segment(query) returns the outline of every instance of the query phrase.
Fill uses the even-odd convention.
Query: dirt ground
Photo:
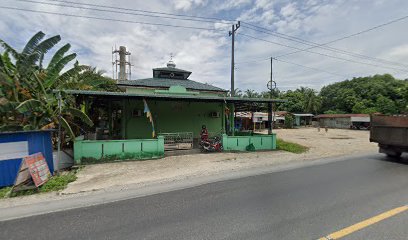
[[[315,128],[305,128],[301,129],[277,129],[276,131],[278,138],[300,144],[311,148],[308,152],[301,154],[295,154],[287,152],[277,151],[270,152],[236,153],[201,154],[167,157],[159,160],[139,161],[135,161],[89,165],[79,172],[77,181],[71,183],[63,193],[67,194],[113,187],[122,185],[135,184],[145,185],[151,183],[171,181],[183,179],[198,176],[202,176],[219,173],[227,171],[243,169],[268,165],[274,165],[294,161],[301,161],[327,157],[377,151],[377,147],[375,143],[370,143],[368,139],[369,135],[368,131],[329,129],[327,133],[322,128],[320,132]]]
[[[332,129],[328,129],[328,133],[324,131],[326,130],[321,127],[320,132],[315,128],[303,128],[301,129],[280,129],[274,130],[278,137],[284,140],[294,142],[309,147],[310,149],[307,155],[316,155],[316,157],[321,157],[338,156],[350,154],[359,153],[370,151],[378,151],[377,143],[369,143],[369,131],[365,130]]]
[[[373,153],[378,151],[376,144],[369,142],[369,131],[330,129],[326,132],[322,128],[320,132],[315,128],[303,128],[301,129],[280,129],[274,130],[278,137],[284,140],[301,144],[310,148],[306,153],[297,154],[281,151],[274,151],[243,153],[220,153],[187,155],[166,157],[158,160],[118,162],[88,165],[78,172],[78,179],[74,182],[69,184],[68,187],[59,194],[73,194],[99,190],[117,190],[126,189],[127,185],[136,185],[142,187],[151,184],[169,182],[191,178],[245,169],[282,164],[297,161],[304,161],[327,157],[342,156],[351,154],[366,153]],[[16,202],[9,202],[13,199],[0,200],[0,206],[19,204]],[[30,196],[31,200],[42,196]],[[8,205],[5,201],[9,201]]]

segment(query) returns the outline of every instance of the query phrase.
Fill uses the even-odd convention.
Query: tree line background
[[[272,91],[273,98],[286,99],[286,103],[278,104],[277,110],[299,113],[310,113],[317,114],[324,113],[328,114],[339,113],[362,113],[369,114],[374,113],[393,114],[408,113],[408,79],[402,80],[396,79],[389,74],[371,76],[354,78],[350,80],[345,80],[324,86],[319,92],[313,89],[306,87],[300,87],[295,90],[281,91],[277,89]],[[260,93],[250,89],[243,91],[237,88],[234,95],[238,97],[257,98],[270,98],[270,91],[260,92]]]
[[[67,43],[56,49],[62,38],[58,35],[46,38],[44,32],[38,32],[28,41],[22,50],[16,49],[1,39],[0,40],[0,131],[10,131],[44,129],[56,128],[60,122],[66,134],[67,140],[72,139],[82,131],[87,126],[92,128],[93,122],[84,110],[84,105],[75,102],[73,96],[62,93],[60,108],[58,101],[58,90],[71,89],[105,91],[120,91],[113,80],[104,76],[102,72],[91,66],[82,65],[75,61],[76,53],[70,53],[71,44]],[[300,87],[295,90],[281,91],[277,89],[272,92],[272,98],[286,99],[288,101],[278,105],[276,109],[298,113],[371,113],[378,112],[386,114],[408,113],[408,80],[397,80],[390,74],[356,78],[331,84],[324,87],[319,91],[306,87]],[[250,89],[243,91],[236,89],[236,96],[251,98],[271,98],[269,91],[259,93]],[[53,55],[48,54],[53,50]]]

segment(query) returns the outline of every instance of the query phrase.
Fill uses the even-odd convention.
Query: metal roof
[[[310,113],[295,113],[292,115],[296,116],[303,117],[313,117],[314,115]]]
[[[160,94],[152,94],[150,93],[140,94],[121,92],[92,91],[82,90],[62,90],[62,92],[69,94],[81,96],[109,97],[112,98],[147,98],[169,100],[175,100],[198,101],[226,102],[233,103],[261,103],[282,102],[286,102],[286,100],[275,99],[257,98],[249,98],[231,97],[211,96],[189,95]],[[56,89],[54,92],[58,92]]]
[[[370,115],[368,114],[319,114],[321,115],[317,115],[316,118],[343,118],[360,117],[370,117]]]
[[[11,134],[23,134],[28,133],[45,132],[54,132],[58,130],[56,129],[42,129],[44,130],[38,129],[40,130],[26,130],[12,131],[8,131],[0,132],[0,135]]]
[[[207,84],[202,83],[187,79],[181,79],[161,78],[145,78],[147,79],[131,80],[119,81],[118,85],[121,86],[131,86],[138,87],[136,86],[147,87],[156,87],[169,88],[169,87],[177,85],[185,87],[187,89],[195,90],[210,91],[214,91],[227,92],[227,90],[220,88]]]

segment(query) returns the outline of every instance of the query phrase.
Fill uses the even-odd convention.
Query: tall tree
[[[322,88],[320,92],[320,95],[322,99],[322,106],[321,111],[336,110],[348,113],[365,113],[380,112],[390,114],[401,113],[407,111],[408,100],[405,96],[408,88],[408,81],[399,80],[388,74],[376,75],[367,77],[353,78],[354,79],[331,84]]]
[[[259,94],[255,91],[251,89],[248,89],[244,92],[243,97],[250,98],[255,98],[259,97]]]
[[[234,96],[237,97],[243,97],[242,91],[238,88],[235,88],[234,92]],[[229,90],[227,94],[229,96],[231,96],[231,91]]]
[[[309,113],[313,113],[315,114],[319,112],[321,105],[321,100],[317,93],[314,89],[308,88],[307,88],[306,88],[300,90],[303,90],[304,100],[303,112]]]
[[[80,110],[74,107],[73,101],[68,96],[62,100],[62,114],[59,122],[59,115],[58,100],[53,90],[58,89],[63,89],[67,83],[76,78],[85,67],[77,64],[72,68],[64,72],[63,71],[76,57],[76,53],[66,54],[70,48],[70,44],[66,44],[56,51],[45,68],[43,61],[44,57],[61,39],[59,35],[44,39],[45,34],[39,31],[29,40],[21,52],[17,51],[4,41],[0,39],[0,45],[5,51],[1,53],[0,68],[0,82],[2,87],[0,91],[0,112],[2,116],[0,124],[0,130],[14,130],[18,129],[23,130],[43,129],[55,127],[60,122],[68,135],[72,138],[75,136],[71,126],[76,124],[76,119],[90,126],[93,124],[87,115]]]

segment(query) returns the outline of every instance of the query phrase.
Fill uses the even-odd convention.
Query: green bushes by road
[[[38,192],[36,189],[25,190],[17,192],[13,192],[11,195],[10,192],[12,188],[8,187],[0,188],[0,198],[13,197],[27,195],[29,195],[37,193],[42,193],[62,190],[66,188],[69,183],[75,181],[77,178],[76,174],[76,170],[72,170],[74,171],[70,171],[64,172],[58,176],[56,175],[52,176],[46,183],[38,188]]]
[[[290,152],[298,154],[303,153],[309,150],[309,148],[307,147],[296,143],[290,142],[285,141],[281,139],[277,139],[277,150],[281,150]]]

